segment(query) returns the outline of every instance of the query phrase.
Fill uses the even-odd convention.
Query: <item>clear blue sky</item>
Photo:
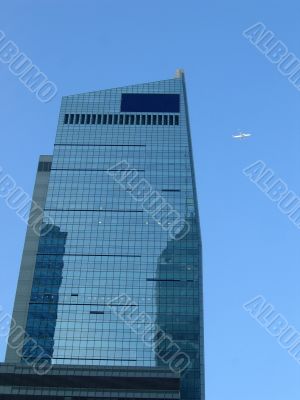
[[[282,1],[198,0],[154,0],[150,1],[132,0],[34,0],[7,0],[1,4],[0,29],[21,48],[60,88],[57,97],[48,104],[41,104],[8,70],[6,65],[0,64],[0,97],[1,131],[0,163],[27,192],[32,192],[38,155],[52,153],[61,96],[76,93],[170,78],[179,66],[186,70],[203,239],[204,263],[206,379],[207,400],[299,400],[300,367],[242,308],[243,303],[260,293],[300,331],[300,245],[300,232],[242,173],[242,169],[260,158],[300,196],[300,94],[242,35],[242,31],[260,20],[300,58],[300,2],[295,0]],[[9,313],[12,309],[26,226],[0,199],[0,242],[1,246],[0,303]],[[247,141],[234,141],[230,136],[240,128],[253,132],[253,137]],[[1,341],[0,348],[3,360],[5,343]]]

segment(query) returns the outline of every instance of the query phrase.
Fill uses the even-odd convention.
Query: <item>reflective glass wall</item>
[[[152,335],[152,345],[147,344],[133,326],[132,318],[124,322],[124,309],[132,306],[136,315],[148,316],[187,356],[191,363],[182,376],[182,399],[204,400],[201,244],[184,79],[183,76],[169,80],[63,97],[55,144],[45,214],[54,221],[53,230],[40,239],[26,330],[45,349],[53,364],[139,366],[168,365],[161,355],[169,351],[169,360],[173,350],[156,335]],[[23,350],[23,360],[34,356],[34,350],[29,343]]]

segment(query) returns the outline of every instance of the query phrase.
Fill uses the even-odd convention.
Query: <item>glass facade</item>
[[[137,304],[139,312],[148,314],[166,334],[170,335],[179,347],[191,360],[191,365],[182,378],[182,400],[204,400],[203,329],[201,243],[184,76],[173,79],[64,97],[61,107],[45,208],[45,214],[54,221],[53,229],[46,235],[40,237],[27,320],[26,331],[43,348],[53,364],[145,367],[162,366],[162,362],[155,352],[141,340],[133,330],[108,307],[109,300],[125,294]],[[160,217],[132,194],[132,186],[122,184],[108,170],[122,174],[134,171],[136,180],[145,182],[168,208],[159,210]],[[35,347],[29,343],[23,346],[23,362],[35,357]],[[171,231],[179,216],[186,221],[183,228]],[[167,94],[165,106],[163,96]],[[97,122],[100,114],[102,123]]]
[[[0,364],[0,400],[100,400],[180,400],[180,377],[169,370],[160,368],[120,367],[82,366],[52,366],[51,369],[46,371],[40,370],[38,375],[32,367],[20,364]]]

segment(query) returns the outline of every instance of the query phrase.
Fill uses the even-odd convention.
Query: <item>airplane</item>
[[[238,134],[237,135],[233,135],[231,136],[235,139],[244,139],[248,137],[252,136],[252,134],[244,132],[238,132]]]

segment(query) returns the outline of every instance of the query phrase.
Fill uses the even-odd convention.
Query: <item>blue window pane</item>
[[[155,112],[168,113],[166,112],[179,113],[180,111],[180,94],[122,94],[121,108],[121,112]]]

